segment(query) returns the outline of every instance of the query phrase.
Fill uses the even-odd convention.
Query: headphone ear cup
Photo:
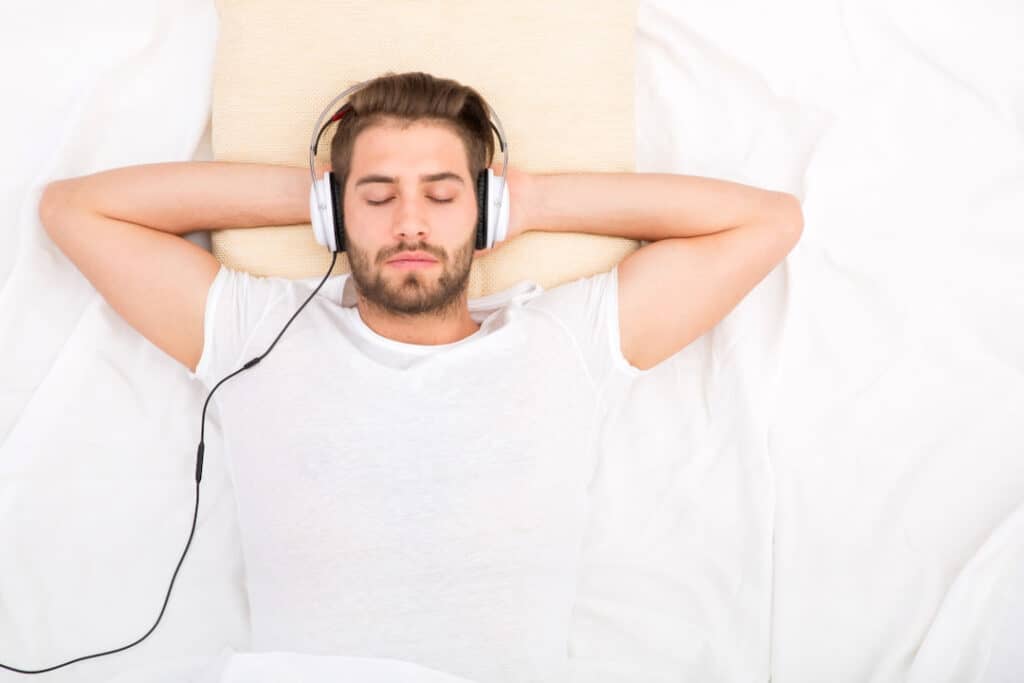
[[[316,242],[334,251],[335,250],[332,209],[331,194],[326,173],[323,178],[314,180],[310,188],[310,220]]]
[[[476,230],[476,236],[475,249],[487,249],[491,241],[488,232],[488,202],[489,176],[490,170],[485,168],[478,173],[476,180],[476,196],[478,207],[478,218]]]
[[[492,169],[487,169],[488,192],[487,190],[488,204],[487,212],[488,220],[487,232],[488,238],[487,246],[492,247],[496,244],[505,240],[508,235],[510,219],[510,191],[507,179],[495,174]]]
[[[334,251],[345,251],[346,246],[344,222],[343,201],[341,189],[333,172],[328,172],[327,174],[330,190],[331,222],[328,227],[331,231],[335,246]]]

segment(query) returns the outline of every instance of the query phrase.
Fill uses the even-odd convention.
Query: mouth
[[[403,268],[413,268],[428,267],[433,265],[437,262],[428,261],[406,260],[401,261],[393,261],[388,264],[394,267]]]
[[[401,259],[399,260],[388,261],[387,265],[401,269],[410,269],[427,268],[436,264],[438,261],[418,259]]]
[[[387,262],[388,265],[400,267],[422,267],[437,263],[437,260],[421,253],[415,253],[406,255],[399,256]]]

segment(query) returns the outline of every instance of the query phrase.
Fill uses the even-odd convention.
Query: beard
[[[475,230],[466,242],[455,251],[451,258],[441,249],[418,244],[403,243],[392,249],[378,253],[375,265],[370,253],[346,238],[346,249],[352,278],[360,295],[372,306],[388,314],[405,317],[422,316],[445,317],[458,312],[463,293],[466,291],[475,249]],[[404,251],[423,251],[437,259],[442,271],[439,275],[421,270],[393,270],[385,277],[385,261]]]

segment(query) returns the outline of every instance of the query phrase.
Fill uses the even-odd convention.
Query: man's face
[[[475,249],[476,200],[465,148],[459,136],[443,125],[417,121],[404,129],[390,122],[364,129],[355,141],[344,200],[347,251],[353,280],[363,297],[388,313],[407,316],[431,314],[441,316],[451,313],[466,289]],[[388,261],[414,251],[424,252],[437,261],[412,268]]]

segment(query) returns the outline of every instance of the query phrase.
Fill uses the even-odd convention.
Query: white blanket
[[[637,170],[708,175],[790,192],[802,198],[806,225],[800,245],[721,324],[633,387],[603,438],[604,458],[570,648],[578,681],[986,681],[1009,680],[1024,667],[1014,647],[1024,633],[1024,355],[1024,53],[1018,48],[1022,11],[1008,2],[946,4],[861,2],[713,3],[642,0],[637,35]],[[63,0],[5,11],[1,48],[18,106],[4,107],[2,133],[8,190],[0,199],[6,229],[0,238],[0,664],[34,670],[129,644],[154,625],[188,534],[194,502],[193,472],[204,393],[183,368],[140,336],[112,310],[42,231],[35,214],[40,190],[51,179],[139,163],[207,157],[210,77],[218,22],[210,0],[79,3]],[[46,673],[45,681],[274,681],[301,671],[304,680],[445,680],[444,675],[403,661],[245,652],[248,623],[232,493],[218,454],[207,452],[196,535],[159,626],[139,646]],[[26,680],[0,668],[0,681]]]

